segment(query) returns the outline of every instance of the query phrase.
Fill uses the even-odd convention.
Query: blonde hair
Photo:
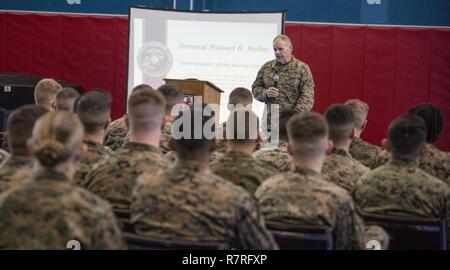
[[[128,103],[128,113],[130,128],[131,131],[135,133],[143,133],[150,132],[156,129],[161,128],[162,123],[162,119],[165,115],[166,103],[164,96],[158,91],[150,90],[146,90],[144,91],[136,91],[131,94]]]
[[[345,105],[349,107],[352,111],[354,116],[354,124],[356,128],[361,129],[367,117],[369,108],[368,104],[358,99],[350,99],[345,102]]]
[[[54,112],[49,112],[38,120],[34,128],[32,137],[34,145],[34,149],[33,154],[42,166],[47,167],[53,167],[60,163],[68,160],[74,153],[81,144],[84,136],[84,130],[82,125],[77,116],[71,113],[63,111],[56,111]]]
[[[56,97],[58,93],[62,90],[62,86],[57,82],[54,79],[46,78],[38,82],[36,86],[35,85],[34,93],[35,101],[37,105],[46,105],[50,104],[52,100],[56,100]]]

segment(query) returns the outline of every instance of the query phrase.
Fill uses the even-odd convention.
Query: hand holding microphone
[[[274,74],[272,77],[274,84],[272,87],[269,87],[266,93],[267,98],[271,98],[279,96],[278,87],[279,76],[278,74]]]

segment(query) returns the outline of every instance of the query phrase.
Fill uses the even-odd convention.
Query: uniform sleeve
[[[241,211],[238,223],[238,230],[237,234],[239,243],[239,248],[249,250],[269,250],[278,249],[278,246],[275,241],[273,237],[266,227],[266,226],[255,200],[249,197],[245,199],[244,207]]]
[[[304,112],[310,112],[314,104],[314,83],[311,71],[310,70],[309,66],[305,65],[301,67],[301,82],[299,87],[299,91],[300,95],[294,107],[299,111]]]
[[[263,66],[259,71],[255,80],[252,86],[252,93],[256,100],[260,101],[261,102],[265,102],[267,101],[266,94],[267,89],[265,89],[265,87],[263,79],[264,70],[265,66]]]

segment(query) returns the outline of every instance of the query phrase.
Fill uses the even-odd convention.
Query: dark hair
[[[232,91],[229,96],[229,99],[228,104],[231,104],[236,105],[241,104],[244,106],[245,106],[252,103],[253,101],[253,97],[251,91],[246,88],[242,87],[238,87],[233,90]]]
[[[342,142],[347,140],[351,138],[352,131],[354,127],[354,116],[352,110],[348,107],[342,104],[334,104],[326,109],[325,114],[325,118],[328,124],[329,128],[329,135],[330,139],[334,142]]]
[[[77,102],[76,111],[84,127],[86,133],[93,134],[101,130],[106,128],[106,124],[110,116],[111,106],[111,97],[109,93],[102,89],[93,89],[93,90],[84,94]]]
[[[432,143],[437,140],[443,129],[444,124],[442,114],[440,109],[433,105],[429,103],[424,103],[426,104],[421,104],[409,109],[409,115],[415,115],[423,119],[426,125],[427,129],[427,136],[426,140],[428,143]]]
[[[25,105],[18,108],[12,112],[8,119],[7,126],[8,141],[11,149],[12,154],[17,155],[27,155],[27,141],[32,135],[33,128],[37,120],[43,115],[49,111],[41,106],[31,105]]]
[[[203,104],[201,108],[197,105],[192,105],[180,111],[179,115],[175,119],[174,124],[178,121],[182,121],[180,126],[172,125],[172,131],[171,129],[172,139],[178,154],[184,155],[190,152],[199,151],[208,151],[211,141],[215,140],[214,136],[211,138],[206,137],[203,128],[207,122],[215,117],[215,112],[211,111],[211,116],[205,115],[203,112],[207,105]],[[213,124],[211,128],[213,133],[215,132],[215,125]],[[176,134],[180,135],[184,133],[190,137],[178,136]],[[201,122],[197,121],[201,118]],[[186,120],[190,119],[190,121]]]
[[[174,84],[164,84],[166,85],[161,85],[157,90],[162,93],[166,101],[166,114],[170,113],[172,110],[173,106],[183,102],[183,98],[184,96],[182,91],[179,86],[178,86]]]
[[[62,110],[70,112],[74,112],[74,103],[76,99],[80,96],[79,92],[73,88],[67,87],[64,88],[56,94],[56,109],[58,110]]]
[[[294,156],[314,158],[321,154],[325,154],[327,148],[319,142],[325,138],[328,138],[328,133],[329,131],[328,126],[324,117],[317,113],[313,112],[307,113],[299,113],[290,118],[287,125],[288,134],[289,140]]]
[[[299,113],[301,113],[297,110],[287,108],[289,109],[284,109],[280,111],[279,118],[279,133],[280,137],[287,137],[287,124],[290,118]]]
[[[416,158],[419,154],[425,141],[427,133],[426,128],[426,124],[420,117],[412,115],[405,115],[397,118],[390,124],[388,134],[390,150],[394,158],[399,156],[412,158]]]

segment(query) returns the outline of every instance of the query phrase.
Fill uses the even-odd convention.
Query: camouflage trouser
[[[383,250],[387,250],[389,246],[389,236],[386,231],[382,228],[378,226],[374,225],[370,225],[372,226],[365,226],[364,241],[364,242],[366,249],[376,249],[380,248]],[[379,243],[380,245],[377,244]]]

